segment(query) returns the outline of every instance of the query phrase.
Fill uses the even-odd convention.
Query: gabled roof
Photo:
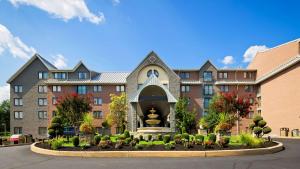
[[[219,69],[209,60],[208,60],[200,67],[199,71],[200,70],[207,64],[208,64],[212,65],[217,71]]]
[[[165,68],[169,69],[179,80],[181,78],[169,67],[168,66],[168,65],[164,63],[162,59],[153,51],[151,51],[138,65],[132,72],[131,70],[131,73],[127,76],[130,77],[141,65],[141,64],[145,62],[146,60],[147,59],[152,56],[154,56],[160,60],[163,64]]]
[[[139,100],[140,93],[144,90],[143,89],[149,86],[157,86],[161,87],[164,91],[166,93],[167,97],[169,103],[173,103],[177,102],[176,98],[172,95],[168,89],[162,84],[156,76],[152,74],[143,84],[138,90],[136,94],[131,98],[129,98],[130,102],[138,102]]]
[[[297,56],[292,58],[286,62],[280,65],[271,71],[265,74],[260,78],[256,80],[256,82],[257,84],[262,82],[281,72],[300,62],[300,55]]]
[[[45,59],[38,54],[34,54],[15,74],[13,74],[7,82],[7,83],[11,83],[14,79],[24,71],[34,60],[39,59],[45,67],[49,70],[56,70],[57,68],[55,66]]]

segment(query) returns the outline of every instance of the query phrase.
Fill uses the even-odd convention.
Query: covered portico
[[[154,132],[158,133],[175,132],[175,113],[174,108],[177,101],[173,95],[170,92],[167,85],[162,84],[156,76],[153,73],[138,89],[137,91],[129,101],[131,107],[134,112],[135,116],[132,117],[132,123],[135,123],[133,130],[139,132],[144,131],[142,132],[149,133]],[[156,124],[149,124],[149,115],[152,111],[154,113],[156,118],[150,121],[154,121]]]

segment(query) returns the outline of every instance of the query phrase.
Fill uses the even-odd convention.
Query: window
[[[189,79],[190,77],[190,73],[188,72],[181,72],[179,75],[181,79]]]
[[[23,112],[21,111],[15,111],[14,114],[14,118],[17,119],[23,119]]]
[[[77,93],[80,94],[87,94],[87,87],[85,86],[77,86]]]
[[[258,115],[261,115],[261,110],[259,110],[257,111]]]
[[[220,72],[219,74],[219,78],[222,79],[227,79],[228,77],[228,73],[226,72]]]
[[[14,134],[22,134],[23,132],[22,131],[22,127],[14,127]]]
[[[247,118],[252,119],[254,114],[253,110],[252,112],[251,110],[248,114]]]
[[[208,113],[207,111],[203,111],[202,113],[202,117],[206,116]]]
[[[93,91],[96,92],[101,92],[102,90],[102,86],[98,85],[97,85],[93,87]]]
[[[45,85],[39,85],[38,88],[38,92],[41,93],[47,93],[47,86]]]
[[[57,97],[52,97],[52,104],[55,105],[57,104]]]
[[[78,74],[78,78],[81,79],[87,79],[87,73],[85,72],[79,72]]]
[[[245,92],[253,92],[253,86],[249,85],[246,85],[244,88]]]
[[[213,85],[204,85],[204,95],[213,95]]]
[[[41,106],[46,106],[47,104],[47,99],[45,98],[38,98],[38,105]]]
[[[254,103],[254,99],[252,98],[249,99],[250,104],[253,104]]]
[[[204,98],[204,109],[208,109],[209,107],[209,105],[211,98]]]
[[[252,78],[252,72],[244,72],[244,78]]]
[[[229,90],[229,86],[227,85],[221,85],[220,89],[222,93],[223,92],[228,92]]]
[[[156,70],[149,70],[147,73],[147,77],[150,77],[153,73],[157,78],[159,76],[159,72]]]
[[[15,98],[14,101],[14,105],[17,106],[23,106],[23,102],[22,98]]]
[[[103,112],[101,111],[94,111],[93,113],[93,117],[99,119],[103,118]]]
[[[54,79],[66,79],[66,73],[58,72],[59,73],[54,73]]]
[[[101,105],[102,103],[102,98],[95,97],[94,100],[94,105]]]
[[[14,91],[15,93],[19,93],[23,92],[23,86],[19,85],[15,85],[17,86],[14,86]]]
[[[181,86],[181,92],[186,92],[184,93],[189,92],[190,92],[190,86],[186,86],[188,85],[184,86]]]
[[[119,92],[124,92],[125,90],[125,86],[123,85],[120,85],[116,86],[116,91]]]
[[[212,72],[210,71],[206,71],[203,73],[203,77],[204,81],[209,82],[207,81],[212,81]]]
[[[38,72],[38,79],[48,79],[48,73],[46,72]]]
[[[47,112],[45,111],[39,111],[38,114],[38,118],[41,119],[47,119]]]
[[[55,92],[61,92],[61,86],[52,86],[52,91]]]
[[[38,130],[38,134],[41,135],[47,135],[47,128],[45,127],[39,127]]]

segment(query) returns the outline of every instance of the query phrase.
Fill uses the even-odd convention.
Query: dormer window
[[[81,79],[87,79],[87,73],[85,72],[79,72],[78,74],[78,78]]]
[[[203,78],[205,82],[213,81],[212,80],[212,72],[210,71],[205,71],[203,74]]]
[[[66,79],[66,73],[60,72],[56,72],[58,73],[54,73],[54,79]]]
[[[158,71],[154,69],[155,70],[149,70],[147,73],[147,77],[150,77],[153,73],[157,78],[159,76],[159,72]]]

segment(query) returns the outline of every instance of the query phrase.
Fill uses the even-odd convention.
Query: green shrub
[[[183,145],[185,148],[189,149],[193,147],[193,146],[192,142],[186,141],[185,141]]]
[[[175,149],[175,145],[171,143],[166,143],[165,145],[164,143],[164,148],[167,150],[171,150]]]
[[[264,126],[263,131],[264,134],[268,134],[273,130],[269,127],[265,127]]]
[[[249,126],[250,130],[253,130],[256,125],[253,123],[252,122]]]
[[[142,141],[143,141],[143,135],[139,135],[139,140]]]
[[[182,139],[187,140],[189,140],[189,134],[188,133],[184,133],[180,136],[182,136]]]
[[[228,137],[221,137],[218,142],[218,145],[221,147],[228,147],[229,141],[230,143],[230,138]]]
[[[56,138],[58,139],[53,139],[51,142],[51,149],[56,150],[62,147],[64,141],[63,138]]]
[[[258,138],[262,132],[263,131],[261,127],[254,127],[253,130],[254,133]]]
[[[152,139],[152,135],[150,133],[148,136],[148,141],[151,141]]]
[[[171,135],[164,135],[163,137],[163,141],[165,144],[170,142],[171,137],[169,136]]]
[[[74,136],[72,139],[72,142],[75,147],[78,147],[80,142],[79,137],[78,136]]]
[[[128,145],[130,145],[128,144],[132,141],[131,138],[126,138],[124,141],[125,144]]]
[[[125,138],[129,138],[130,136],[130,134],[128,130],[125,130],[124,133]]]
[[[130,135],[131,140],[135,139],[134,138],[134,136],[132,135]]]
[[[182,135],[181,134],[177,134],[174,136],[174,140],[176,144],[181,144],[182,143],[181,138],[182,140]]]
[[[101,139],[101,141],[106,141],[110,139],[110,137],[108,135],[104,135]]]
[[[145,147],[141,144],[136,144],[135,147],[135,149],[140,150],[144,148]]]
[[[216,135],[212,133],[211,132],[208,136],[208,140],[214,142],[215,144],[216,140]]]
[[[162,141],[162,134],[158,134],[157,136],[157,140],[160,141]]]
[[[95,135],[94,137],[94,141],[97,146],[101,140],[101,136],[99,135]]]
[[[121,140],[125,140],[127,137],[126,138],[125,134],[122,134],[118,136],[118,139]]]
[[[262,117],[258,115],[259,116],[255,116],[253,119],[253,123],[254,121],[255,125],[258,125],[258,122],[264,119]]]
[[[134,138],[133,141],[136,141],[134,142],[139,143],[140,140],[138,138]]]
[[[192,135],[189,135],[189,141],[194,141],[195,139],[196,138]]]
[[[262,120],[261,119],[258,123],[258,126],[262,128],[266,126],[265,125],[268,123],[266,121]]]
[[[199,134],[198,133],[195,137],[195,140],[196,144],[201,145],[204,141],[204,136]]]
[[[99,142],[99,147],[103,149],[105,149],[109,148],[109,143],[106,141],[101,139],[100,144]],[[103,138],[103,137],[102,136],[102,138]]]
[[[246,133],[242,134],[239,136],[240,138],[241,143],[246,146],[255,147],[261,147],[264,142],[264,140],[263,139],[254,137],[250,134],[244,134]]]

